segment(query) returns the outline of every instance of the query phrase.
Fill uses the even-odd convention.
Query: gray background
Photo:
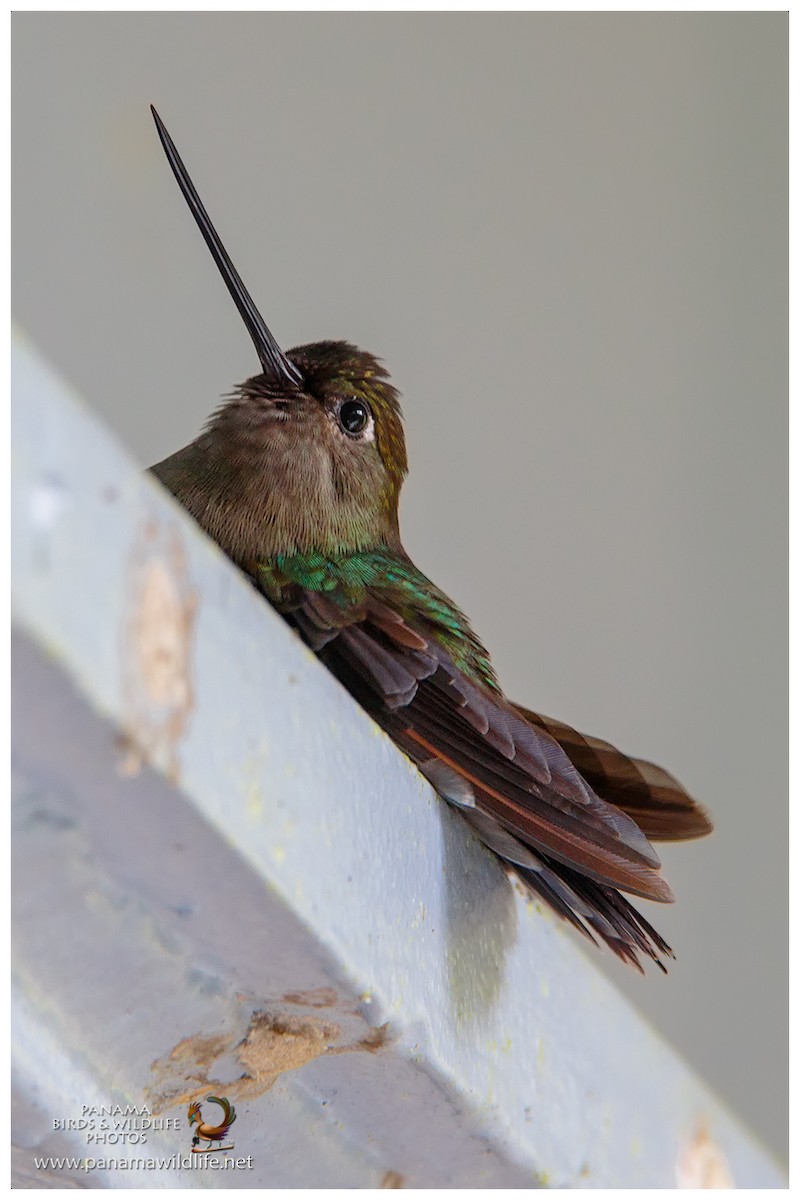
[[[412,470],[401,513],[411,556],[473,617],[511,696],[668,766],[711,808],[718,830],[704,843],[665,848],[662,858],[679,902],[671,908],[642,905],[679,954],[668,978],[636,976],[599,953],[595,959],[772,1147],[785,1153],[787,1088],[786,467],[787,323],[787,19],[785,14],[47,14],[13,16],[13,306],[16,319],[145,464],[192,439],[219,396],[258,367],[250,344],[165,164],[146,105],[153,100],[161,111],[232,254],[278,340],[287,346],[324,337],[348,337],[384,357],[403,393]]]

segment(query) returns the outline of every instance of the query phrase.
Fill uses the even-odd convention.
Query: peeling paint
[[[229,1034],[197,1035],[183,1039],[165,1056],[152,1064],[153,1081],[147,1089],[150,1107],[159,1112],[193,1100],[210,1088],[233,1099],[253,1099],[268,1091],[285,1071],[297,1069],[328,1051],[330,1042],[339,1036],[339,1027],[312,1017],[295,1017],[260,1012],[253,1014],[244,1037]],[[214,1062],[232,1054],[239,1069],[218,1072],[231,1077],[221,1079],[212,1070]]]
[[[252,1100],[266,1093],[284,1073],[300,1069],[308,1063],[322,1056],[359,1052],[376,1053],[390,1042],[388,1023],[371,1029],[354,1043],[335,1045],[342,1032],[338,1025],[311,1015],[299,1015],[261,1011],[253,1014],[243,1038],[236,1034],[197,1035],[182,1039],[167,1055],[151,1064],[153,1080],[147,1090],[148,1102],[155,1113],[191,1101],[211,1089],[232,1099]],[[327,1007],[327,999],[337,999],[334,989],[319,989],[310,993],[289,993],[294,997],[311,995],[314,1007]],[[218,1066],[215,1074],[214,1064],[232,1055],[236,1068]]]
[[[321,987],[313,989],[286,993],[282,998],[285,1003],[316,1008],[324,1008],[335,1007],[339,1002],[339,996],[335,989],[328,987]]]
[[[280,1076],[287,1071],[296,1070],[330,1051],[330,1045],[340,1034],[339,1027],[311,1017],[279,1016],[263,1013],[254,1016],[247,1034],[236,1050],[236,1054],[246,1073],[235,1084],[233,1094],[246,1099],[255,1097],[270,1089]]]
[[[693,1134],[681,1147],[676,1165],[676,1184],[679,1189],[732,1189],[736,1187],[726,1156],[712,1137],[705,1119],[701,1118],[697,1123]]]
[[[149,1105],[155,1113],[192,1099],[207,1086],[209,1079],[209,1070],[214,1061],[229,1050],[228,1036],[221,1033],[212,1035],[197,1035],[183,1039],[163,1058],[154,1062],[151,1069],[156,1078],[146,1090]]]
[[[178,746],[185,733],[194,704],[192,658],[197,597],[188,582],[185,551],[176,529],[165,531],[153,520],[147,522],[131,555],[130,570],[131,604],[123,622],[121,654],[123,700],[126,714],[121,745],[125,753],[119,768],[123,775],[136,775],[145,761],[162,768],[172,783],[180,780]]]
[[[389,1022],[379,1026],[370,1028],[367,1034],[354,1043],[341,1047],[330,1047],[328,1053],[333,1054],[349,1053],[359,1051],[365,1051],[369,1053],[376,1053],[385,1046],[391,1044],[392,1039],[390,1035]]]

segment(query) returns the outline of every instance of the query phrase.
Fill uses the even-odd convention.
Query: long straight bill
[[[299,386],[302,382],[301,373],[280,348],[265,323],[230,259],[214,227],[168,132],[155,108],[150,105],[159,137],[175,177],[253,341],[265,374],[277,381]]]

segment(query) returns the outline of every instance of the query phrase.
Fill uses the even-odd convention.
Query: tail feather
[[[622,894],[614,888],[590,879],[584,874],[525,845],[492,816],[463,802],[463,797],[453,798],[453,788],[449,774],[437,764],[432,778],[441,795],[457,808],[485,844],[491,848],[519,878],[563,919],[594,944],[601,938],[615,954],[642,972],[639,954],[645,955],[666,973],[662,957],[674,957],[668,944]],[[430,762],[422,766],[430,771]]]
[[[704,836],[712,831],[713,825],[706,811],[670,773],[655,764],[626,755],[607,742],[579,732],[562,722],[536,713],[517,705],[518,712],[534,726],[550,734],[558,743],[584,779],[601,798],[621,809],[633,819],[649,840],[671,841],[686,840]]]
[[[541,867],[536,870],[518,867],[513,868],[522,880],[575,928],[591,940],[596,942],[595,933],[619,957],[642,972],[639,954],[644,954],[666,973],[663,957],[675,957],[669,945],[620,892],[596,882],[560,863],[543,859]]]

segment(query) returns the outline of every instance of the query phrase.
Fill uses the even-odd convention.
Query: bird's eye
[[[343,431],[351,437],[357,437],[365,431],[371,419],[370,408],[360,400],[352,399],[341,403],[338,410],[338,421]]]

